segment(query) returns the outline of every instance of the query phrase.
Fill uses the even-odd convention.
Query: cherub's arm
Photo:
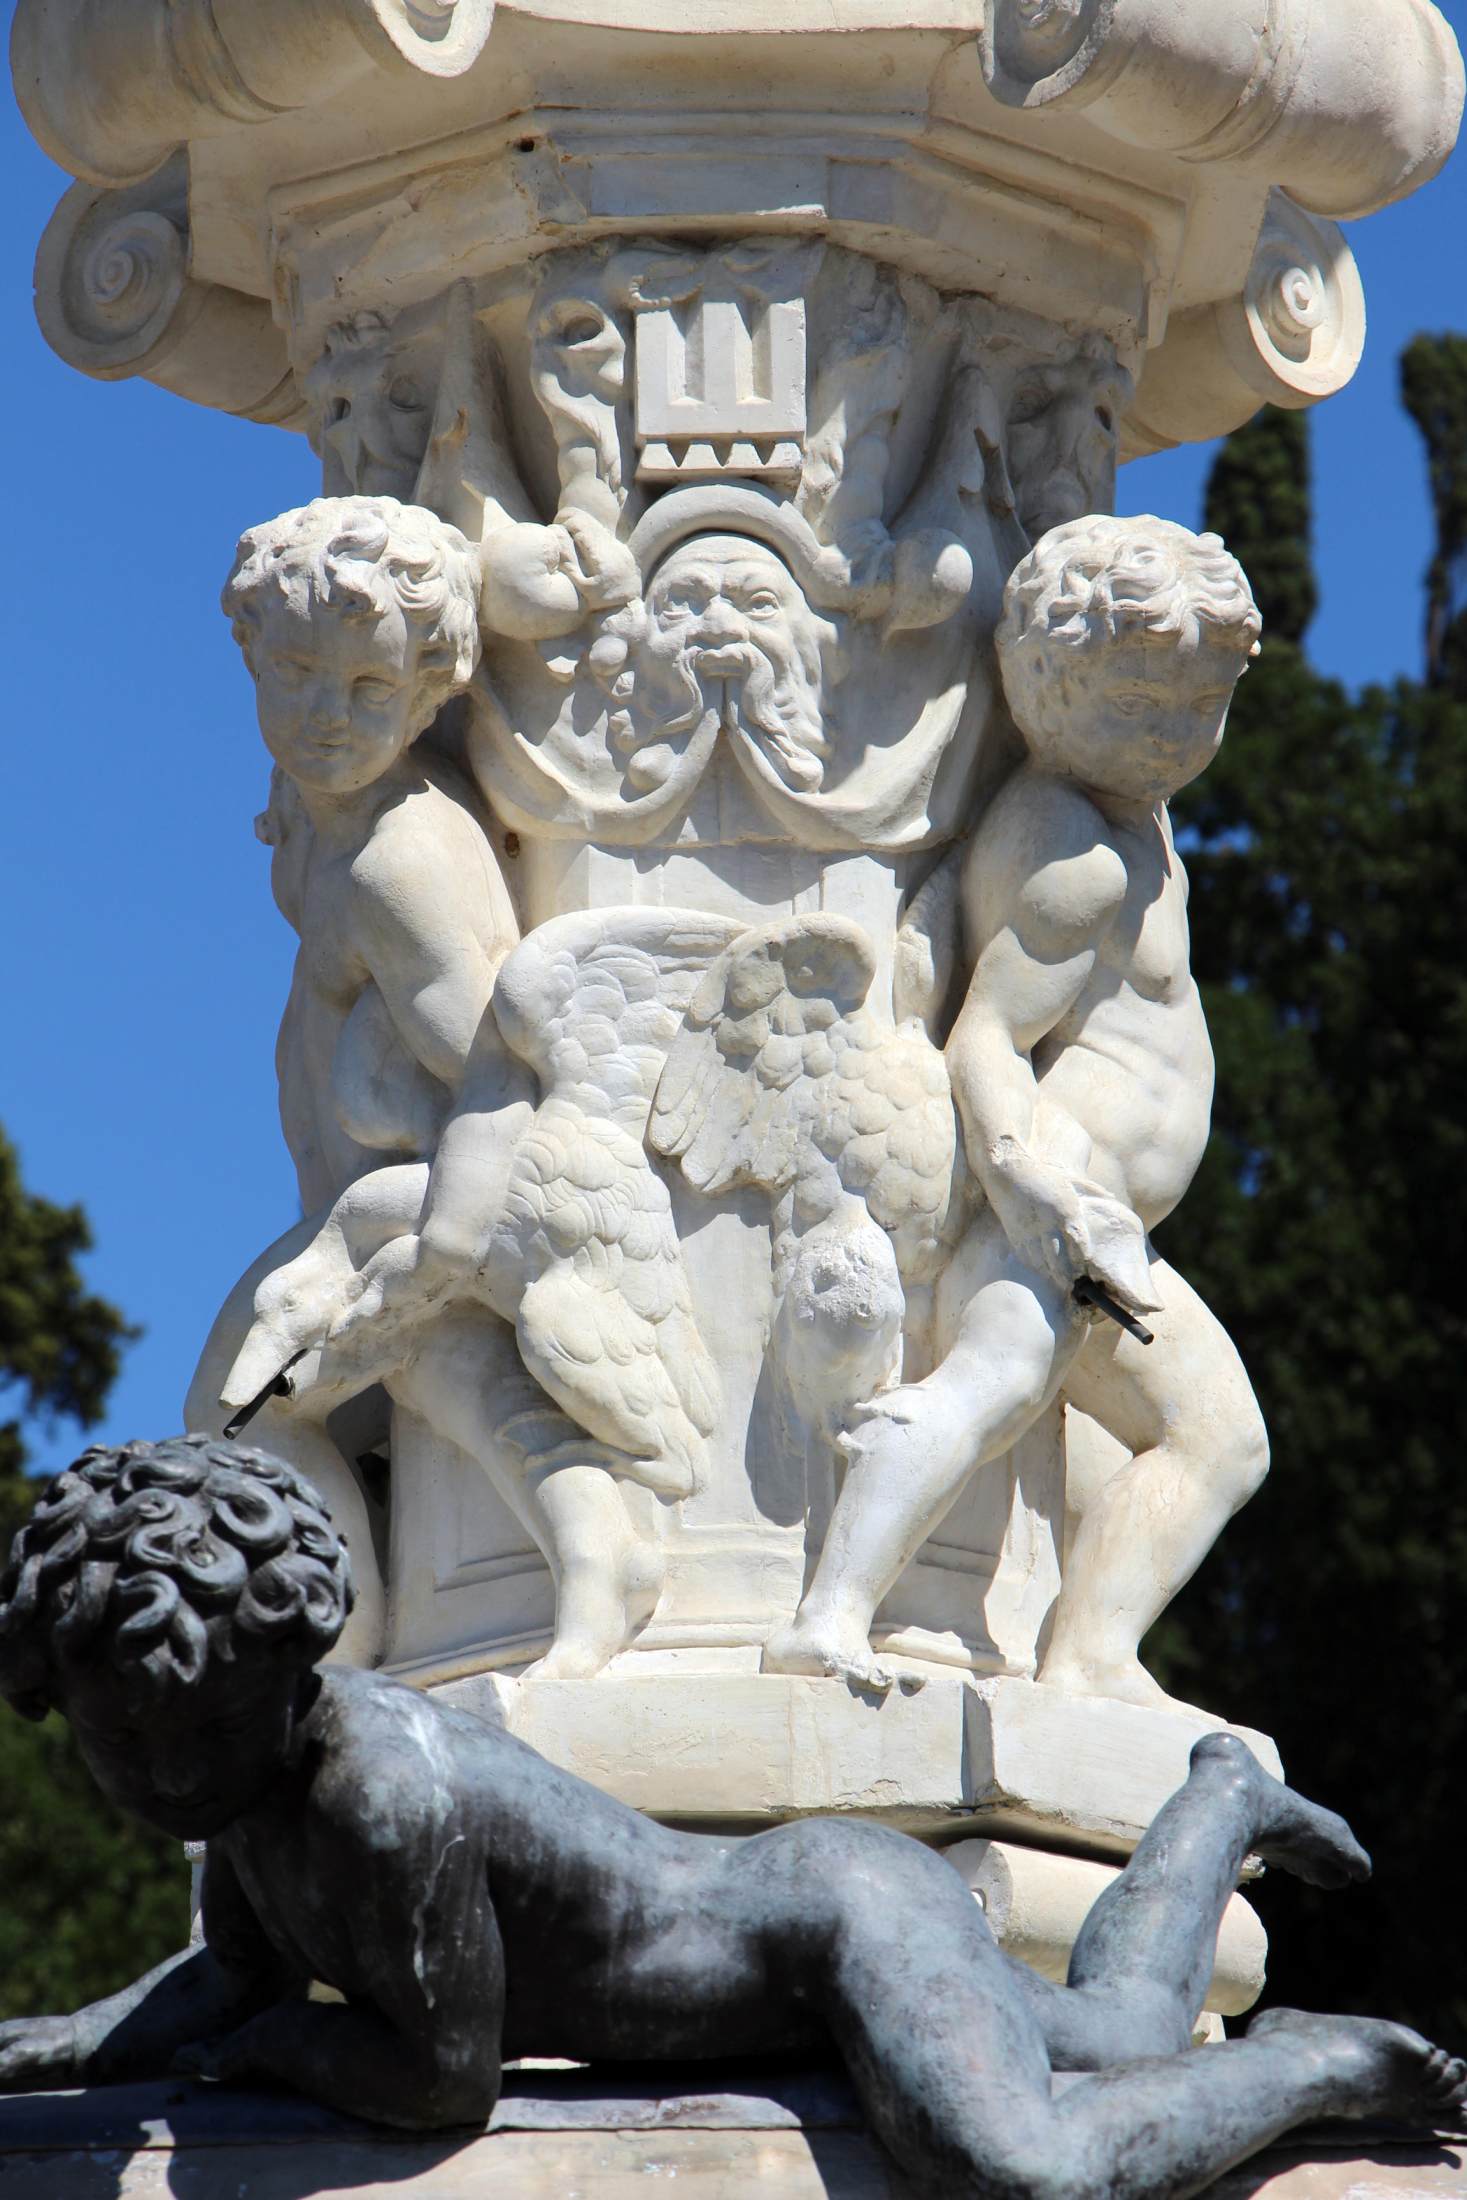
[[[274,2080],[347,2113],[414,2129],[483,2122],[499,2098],[504,1991],[502,1951],[485,1872],[462,1835],[449,1835],[418,1797],[434,1790],[427,1769],[388,1755],[388,1772],[365,1763],[356,1775],[358,1824],[338,1822],[333,1845],[317,1850],[332,1866],[332,1885],[320,1889],[318,1900],[350,1904],[350,1932],[368,1987],[343,2004],[294,1999],[268,2008],[234,2031],[181,2058],[182,2066],[225,2081]]]
[[[248,1910],[232,1874],[211,1857],[205,1875],[240,1921],[220,1950],[207,1944],[181,1952],[113,1996],[83,2008],[73,2016],[21,2019],[0,2027],[0,2092],[47,2090],[167,2076],[179,2051],[226,2028],[242,2025],[279,2000],[292,1984]]]
[[[493,991],[497,966],[516,938],[513,911],[488,842],[465,814],[461,831],[445,832],[442,808],[424,803],[416,817],[395,819],[389,831],[381,830],[354,867],[354,913],[361,957],[408,1052],[452,1094],[456,1095]]]
[[[947,1058],[970,1164],[1017,1253],[1067,1288],[1090,1273],[1129,1304],[1141,1303],[1133,1260],[1116,1269],[1103,1241],[1116,1235],[1135,1236],[1140,1228],[1078,1173],[1079,1156],[1069,1152],[1061,1165],[1035,1148],[1040,1099],[1032,1052],[1073,1009],[1093,974],[1099,950],[1125,899],[1126,869],[1091,804],[1077,791],[1036,774],[1024,774],[991,816],[970,857],[969,899],[981,948],[962,1012],[948,1043]]]

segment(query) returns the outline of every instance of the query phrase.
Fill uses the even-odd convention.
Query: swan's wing
[[[525,1142],[509,1208],[534,1272],[519,1301],[517,1327],[524,1364],[567,1414],[599,1441],[627,1455],[629,1473],[668,1498],[688,1496],[702,1479],[708,1439],[722,1404],[716,1370],[697,1329],[668,1193],[635,1137],[610,1120],[584,1117],[562,1100],[549,1102]]]
[[[495,988],[495,1012],[507,1043],[539,1073],[545,1093],[575,1091],[584,1104],[600,1105],[640,1137],[666,1053],[699,981],[739,929],[735,921],[690,910],[635,907],[568,914],[536,928],[505,960]]]
[[[872,1220],[893,1237],[903,1277],[910,1280],[937,1259],[939,1240],[958,1215],[964,1171],[955,1109],[944,1055],[914,1026],[899,1033],[884,1030],[862,1017],[848,1027],[850,1042],[841,1052],[815,1132],[817,1147],[835,1166],[844,1189],[861,1197]]]
[[[714,963],[692,997],[682,1028],[671,1044],[653,1104],[649,1134],[655,1149],[678,1160],[689,1183],[709,1194],[754,1182],[776,1191],[795,1181],[811,1149],[811,1130],[824,1112],[826,1087],[848,1045],[875,970],[871,943],[858,925],[829,915],[815,914],[744,932]]]

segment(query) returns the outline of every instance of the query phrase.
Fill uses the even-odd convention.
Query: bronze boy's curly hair
[[[62,1664],[101,1655],[156,1682],[197,1683],[210,1663],[287,1649],[304,1667],[324,1656],[338,1637],[354,1599],[347,1551],[315,1489],[286,1464],[260,1451],[203,1435],[89,1450],[42,1491],[29,1522],[16,1536],[0,1587],[0,1693],[21,1715],[40,1720],[56,1701]]]

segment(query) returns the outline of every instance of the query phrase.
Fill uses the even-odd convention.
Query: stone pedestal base
[[[911,1694],[862,1695],[835,1681],[790,1678],[749,1671],[666,1671],[621,1679],[615,1672],[590,1681],[514,1681],[489,1673],[441,1685],[434,1695],[505,1728],[555,1762],[656,1818],[692,1825],[750,1829],[815,1812],[871,1815],[930,1839],[982,1832],[1103,1858],[1128,1854],[1160,1806],[1183,1783],[1193,1742],[1220,1723],[1195,1714],[1068,1697],[1023,1679],[932,1678]],[[1235,1727],[1268,1771],[1280,1775],[1278,1753],[1268,1736]]]
[[[391,2136],[289,2098],[176,2085],[111,2088],[0,2101],[0,2189],[9,2200],[165,2200],[180,2194],[248,2196],[248,2200],[528,2200],[638,2200],[665,2179],[696,2200],[920,2200],[864,2132],[845,2086],[820,2074],[739,2082],[736,2073],[708,2072],[722,2091],[694,2091],[698,2073],[670,2073],[668,2090],[638,2091],[578,2072],[516,2073],[489,2131],[427,2138]],[[1467,2195],[1467,2149],[1461,2139],[1360,2129],[1303,2135],[1226,2177],[1212,2189],[1218,2200],[1420,2200]]]

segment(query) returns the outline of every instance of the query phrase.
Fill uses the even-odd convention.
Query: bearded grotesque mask
[[[637,700],[635,745],[657,747],[713,718],[758,750],[789,789],[806,794],[819,788],[831,748],[824,705],[827,657],[836,639],[836,628],[813,612],[792,573],[773,551],[751,538],[715,534],[697,538],[670,554],[657,572],[647,592],[644,622],[635,655]],[[637,776],[635,755],[628,768]]]

